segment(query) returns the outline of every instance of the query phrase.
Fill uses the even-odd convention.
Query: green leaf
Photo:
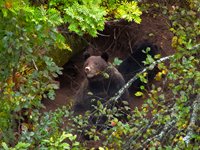
[[[139,91],[135,93],[135,96],[139,96],[137,97],[142,96],[145,95],[141,92]]]
[[[19,142],[15,147],[18,149],[26,149],[32,144],[28,143]]]
[[[109,79],[109,77],[110,77],[108,73],[104,72],[102,73],[104,77],[104,78]]]
[[[119,66],[123,61],[118,58],[114,58],[113,66],[114,65],[115,66]]]
[[[8,145],[4,142],[1,143],[3,144],[1,144],[4,149],[5,150],[9,150],[9,149]]]

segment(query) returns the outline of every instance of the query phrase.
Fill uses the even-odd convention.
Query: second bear
[[[153,57],[161,51],[161,50],[162,49],[155,45],[150,42],[145,40],[139,43],[133,47],[134,52],[129,55],[119,66],[118,69],[119,71],[123,76],[126,82],[127,82],[132,78],[139,72],[143,70],[145,67],[143,61],[145,61],[147,57],[147,54],[143,52],[148,48],[151,50],[147,53],[152,57]],[[137,79],[136,81],[132,83],[131,87],[129,88],[129,92],[134,92],[140,90],[140,86],[144,84],[139,80],[141,79]],[[150,80],[148,81],[152,81],[156,74],[159,70],[156,66],[153,70],[147,71],[148,72],[148,76],[146,77]]]

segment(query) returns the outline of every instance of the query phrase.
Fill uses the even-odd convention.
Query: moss
[[[69,61],[71,57],[77,54],[83,50],[86,45],[86,43],[79,37],[75,35],[68,35],[66,36],[65,36],[67,43],[71,49],[71,51],[67,49],[53,49],[49,52],[49,56],[53,58],[55,63],[59,66],[62,66]]]

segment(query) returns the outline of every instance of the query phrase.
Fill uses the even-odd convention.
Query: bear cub
[[[156,45],[155,45],[150,42],[146,40],[141,42],[140,42],[133,47],[134,52],[132,53],[119,65],[118,69],[119,71],[123,76],[126,82],[127,82],[132,78],[139,72],[143,70],[145,66],[143,62],[144,61],[146,60],[147,56],[147,54],[143,52],[144,50],[145,52],[148,47],[150,50],[148,53],[148,55],[152,56],[153,58],[160,50],[161,52],[161,48],[160,48]],[[140,90],[140,86],[144,84],[139,80],[141,79],[137,79],[136,81],[132,83],[131,87],[129,88],[129,92],[134,92]],[[148,76],[146,77],[150,80],[148,81],[152,81],[156,74],[159,70],[156,66],[153,70],[149,71],[148,72]]]
[[[99,100],[103,104],[107,102],[110,98],[114,96],[116,92],[117,92],[125,85],[125,81],[122,75],[112,64],[108,62],[109,57],[107,53],[103,52],[101,56],[92,56],[87,52],[84,53],[84,58],[85,60],[83,70],[85,74],[85,78],[76,94],[74,107],[74,111],[77,112],[83,112],[89,110],[93,110],[93,106],[97,106],[97,101]],[[118,108],[122,106],[122,101],[128,101],[129,99],[129,94],[127,89],[125,92],[117,102],[118,103],[114,102],[109,103],[109,106],[114,105],[118,107]]]

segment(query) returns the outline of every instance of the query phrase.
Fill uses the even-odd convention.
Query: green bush
[[[94,37],[96,37],[98,33],[98,30],[102,31],[104,28],[105,21],[107,21],[117,19],[124,19],[128,21],[135,21],[136,23],[140,23],[141,21],[140,16],[142,13],[137,5],[137,2],[118,1],[106,0],[88,0],[72,1],[54,0],[50,0],[48,4],[48,7],[53,8],[55,8],[60,11],[64,19],[64,22],[68,24],[68,27],[69,31],[72,31],[81,36],[85,34],[88,34]],[[114,14],[111,18],[110,14]]]
[[[144,91],[150,96],[143,105],[140,111],[137,107],[132,113],[127,116],[127,121],[119,120],[117,117],[122,115],[117,108],[107,109],[105,104],[98,103],[94,112],[87,112],[82,115],[75,115],[70,108],[64,106],[53,112],[49,112],[41,114],[38,111],[42,105],[40,100],[44,97],[54,98],[54,90],[58,88],[53,79],[59,74],[61,74],[61,70],[48,55],[49,50],[58,48],[70,50],[65,38],[57,31],[57,27],[66,23],[70,32],[74,32],[79,35],[88,34],[92,36],[97,36],[99,30],[103,30],[105,21],[115,21],[115,19],[123,19],[140,23],[140,18],[141,12],[134,1],[115,1],[111,0],[93,1],[86,0],[76,1],[51,0],[33,7],[27,0],[16,1],[12,0],[0,1],[0,18],[1,22],[0,27],[0,89],[0,138],[1,148],[6,150],[31,149],[88,149],[88,147],[102,149],[140,149],[144,148],[155,149],[198,149],[199,147],[199,102],[200,98],[199,93],[200,74],[199,69],[199,50],[200,52],[199,40],[200,30],[199,9],[200,3],[197,1],[185,1],[184,3],[178,2],[172,6],[165,6],[166,1],[163,1],[158,4],[143,4],[160,11],[171,20],[172,25],[170,29],[173,33],[172,46],[177,50],[175,54],[170,57],[170,66],[165,66],[165,62],[159,62],[158,66],[161,71],[156,77],[160,81],[162,75],[166,75],[162,86],[158,86],[152,85],[151,91],[147,91],[144,87],[141,87],[141,92],[137,92],[135,96],[142,96]],[[102,115],[106,115],[108,119],[103,125],[103,127],[100,131],[95,124],[91,124],[90,117],[97,117]],[[99,143],[96,147],[85,141],[83,136],[87,135],[93,141]],[[153,58],[148,56],[145,64],[150,64],[154,62]],[[144,75],[147,73],[139,76],[143,82],[148,82]],[[120,60],[115,59],[115,64],[119,64]],[[152,117],[148,118],[148,113],[152,113]]]
[[[10,133],[8,137],[7,132],[14,132],[16,119],[20,120],[21,115],[19,115],[23,109],[31,111],[33,109],[38,109],[41,105],[41,99],[45,96],[44,92],[47,92],[47,96],[53,100],[54,94],[54,89],[58,88],[52,78],[61,73],[60,68],[54,63],[52,59],[46,55],[51,47],[57,47],[57,45],[62,45],[65,49],[65,39],[57,30],[57,26],[61,24],[62,22],[59,12],[54,9],[50,9],[46,10],[41,7],[33,7],[29,6],[27,1],[15,1],[10,0],[8,1],[1,1],[0,4],[1,9],[0,12],[0,18],[1,22],[0,27],[1,30],[0,35],[1,40],[0,43],[0,87],[1,91],[0,96],[0,105],[2,106],[0,109],[0,131],[7,140],[12,140],[13,133]]]

